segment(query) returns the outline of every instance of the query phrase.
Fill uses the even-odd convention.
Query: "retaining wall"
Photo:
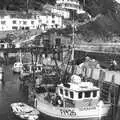
[[[93,68],[85,67],[81,67],[77,66],[76,69],[75,73],[77,74],[81,74],[86,77],[89,78],[96,80],[103,80],[105,82],[109,82],[110,83],[114,82],[115,84],[120,85],[120,71],[110,71],[106,69],[101,69]]]

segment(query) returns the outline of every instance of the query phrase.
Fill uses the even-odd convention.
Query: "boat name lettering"
[[[96,109],[96,107],[82,107],[84,108],[79,108],[80,111],[89,110]]]
[[[74,110],[68,109],[60,109],[61,115],[72,116],[76,116],[76,112]]]

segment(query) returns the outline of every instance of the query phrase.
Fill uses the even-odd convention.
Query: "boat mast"
[[[72,53],[71,57],[72,67],[72,71],[71,71],[73,75],[74,69],[74,65],[75,61],[74,60],[75,48],[74,43],[75,45],[75,25],[74,14],[74,10],[73,12],[73,18],[72,29],[73,33],[72,36]]]
[[[28,13],[29,5],[29,0],[27,0],[26,4],[27,10]]]
[[[20,63],[22,63],[22,57],[21,48],[20,51]]]
[[[71,60],[74,61],[74,51],[75,47],[74,49],[75,39],[75,27],[74,14],[74,10],[73,13],[73,20],[72,27],[73,31],[72,29],[73,32],[72,37],[72,53]]]

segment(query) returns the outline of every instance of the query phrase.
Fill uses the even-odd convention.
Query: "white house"
[[[55,14],[47,13],[43,12],[43,14],[42,12],[40,18],[41,22],[41,26],[42,30],[46,30],[52,28],[62,28],[63,25],[62,20],[62,16],[57,15],[59,14]]]
[[[61,28],[62,26],[62,16],[58,14],[54,13],[53,15],[51,12],[45,11],[40,12],[36,11],[34,11],[31,16],[32,17],[28,17],[30,18],[19,16],[17,13],[16,17],[14,14],[14,16],[10,14],[3,14],[1,15],[0,13],[0,31],[18,30],[23,29],[21,30],[26,30],[37,29],[42,27],[44,29],[42,30],[53,28]]]
[[[38,25],[38,20],[34,19],[30,18],[32,19],[22,18],[14,18],[9,15],[5,16],[0,17],[0,31],[6,31],[13,30],[26,29],[26,30],[33,29],[37,29]]]
[[[44,7],[44,9],[49,11],[54,14],[59,14],[57,15],[64,17],[62,18],[67,19],[71,16],[70,15],[69,11],[56,5],[54,6],[49,4],[45,4],[47,5],[44,5],[43,9]]]
[[[69,10],[75,10],[78,14],[85,13],[85,10],[84,12],[81,5],[80,5],[78,0],[56,0],[56,6],[59,7]]]

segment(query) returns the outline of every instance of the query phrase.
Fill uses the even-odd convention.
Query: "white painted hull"
[[[49,103],[47,103],[47,101],[41,99],[41,97],[37,97],[36,100],[35,104],[36,103],[35,107],[43,114],[50,117],[60,119],[65,119],[69,120],[67,119],[73,120],[71,119],[87,120],[87,119],[90,120],[101,120],[101,118],[104,118],[102,117],[107,116],[108,112],[110,108],[110,105],[106,105],[101,108],[99,107],[87,108],[89,109],[85,108],[84,109],[82,108],[83,109],[74,108],[70,108],[56,107]]]
[[[37,120],[39,117],[39,111],[32,107],[24,103],[18,102],[20,103],[12,103],[11,106],[13,113],[17,116],[23,119],[30,120]]]
[[[41,118],[43,119],[41,120],[68,120],[70,119],[62,118],[54,117],[46,115],[46,114],[41,112],[40,117]],[[69,120],[73,120],[113,120],[107,117],[104,117],[100,118],[96,117],[98,118],[84,118],[72,119]],[[111,118],[112,118],[112,117],[111,116]]]

